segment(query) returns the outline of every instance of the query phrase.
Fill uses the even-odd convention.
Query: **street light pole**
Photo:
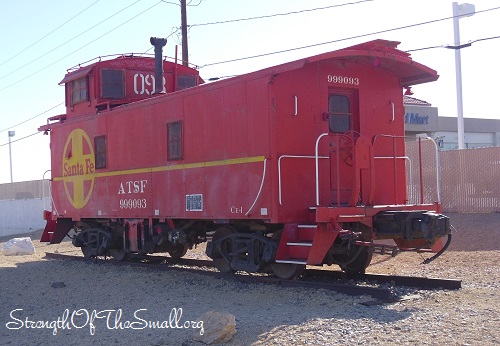
[[[14,135],[15,137],[15,131],[8,131],[9,145],[9,150],[10,168],[10,176],[11,184],[13,181],[12,166],[12,162],[11,145],[11,139]]]
[[[465,140],[464,131],[463,109],[462,88],[461,61],[460,44],[459,19],[466,16],[472,16],[475,12],[475,6],[471,4],[465,3],[460,5],[456,2],[452,3],[453,12],[454,34],[455,63],[456,71],[456,83],[457,105],[457,117],[458,139],[458,143],[459,149],[463,149]]]

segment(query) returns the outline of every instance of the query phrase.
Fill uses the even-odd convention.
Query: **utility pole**
[[[460,46],[460,38],[459,19],[468,16],[474,15],[475,11],[475,6],[471,4],[465,3],[460,5],[456,2],[452,2],[453,13],[454,35],[455,62],[456,72],[456,84],[457,106],[457,118],[458,140],[458,149],[464,149],[465,140],[464,129],[463,108],[462,85],[461,60]]]
[[[9,151],[10,169],[10,177],[11,185],[13,182],[12,166],[12,162],[11,145],[11,139],[14,135],[15,137],[15,131],[8,131],[8,135],[9,143],[8,141],[9,147]]]
[[[186,0],[181,0],[181,21],[182,43],[182,58],[183,64],[184,66],[188,66],[188,52],[187,31],[187,17],[186,4]]]

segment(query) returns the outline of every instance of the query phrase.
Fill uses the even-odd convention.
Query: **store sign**
[[[422,116],[424,115],[419,115],[419,113],[406,113],[405,116],[405,124],[411,124],[424,125],[428,125],[429,123],[429,115]]]

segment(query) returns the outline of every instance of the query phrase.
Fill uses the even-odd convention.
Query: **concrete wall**
[[[50,180],[35,180],[33,181],[28,181],[0,184],[0,200],[23,199],[41,198],[50,196]]]
[[[43,219],[43,209],[50,209],[50,197],[44,198],[25,199],[9,200],[0,200],[0,236],[6,236],[27,233],[44,228],[46,223]]]

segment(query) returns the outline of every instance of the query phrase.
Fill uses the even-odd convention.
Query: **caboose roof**
[[[90,65],[92,66],[87,66],[66,74],[62,81],[57,84],[62,85],[70,81],[86,76],[92,69],[94,65]]]
[[[144,57],[137,55],[137,56],[132,53],[131,55],[117,54],[109,56],[96,58],[82,64],[86,64],[92,61],[96,61],[84,66],[78,65],[68,70],[66,74],[59,84],[62,85],[68,82],[78,79],[87,75],[91,72],[94,67],[103,68],[114,68],[121,69],[128,68],[145,69],[143,68],[154,70],[154,59],[148,56]],[[187,67],[183,65],[177,65],[176,68],[180,73],[184,72],[189,74],[191,72],[197,72],[196,68]],[[170,66],[173,70],[175,64],[174,62],[163,60],[164,68],[166,71]],[[115,57],[112,59],[106,59],[104,58]],[[203,83],[202,79],[200,83]]]
[[[279,73],[300,68],[307,64],[327,60],[352,61],[358,63],[370,65],[397,75],[400,79],[404,87],[438,80],[439,76],[436,71],[426,66],[412,60],[409,54],[396,48],[401,42],[382,40],[374,40],[368,42],[302,59],[287,63],[267,69],[262,70],[261,72]]]

